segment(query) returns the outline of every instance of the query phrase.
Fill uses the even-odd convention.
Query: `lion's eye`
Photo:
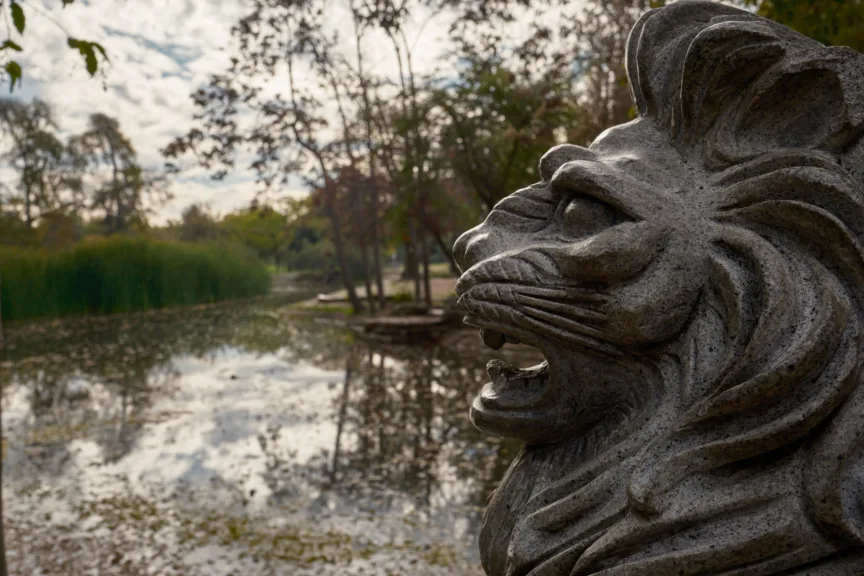
[[[593,235],[622,222],[629,220],[621,211],[607,203],[586,194],[575,194],[569,201],[565,209],[563,218],[565,231],[572,236],[581,237]]]

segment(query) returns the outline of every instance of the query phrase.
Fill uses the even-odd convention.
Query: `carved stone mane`
[[[781,575],[858,576],[864,573],[864,391],[862,384],[862,326],[864,311],[864,57],[850,49],[826,47],[766,19],[713,2],[683,1],[646,13],[635,25],[627,46],[627,69],[638,119],[606,131],[588,149],[564,144],[549,151],[540,162],[541,181],[502,200],[482,224],[461,236],[453,250],[464,272],[456,288],[468,323],[478,326],[491,347],[517,341],[537,347],[548,361],[525,370],[492,360],[489,382],[472,405],[471,418],[483,431],[524,440],[525,445],[489,502],[480,541],[484,569],[491,576]]]

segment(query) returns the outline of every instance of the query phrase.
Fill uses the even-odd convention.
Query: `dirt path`
[[[414,289],[413,280],[401,280],[398,271],[388,270],[384,277],[384,290],[386,295],[397,302],[412,302]],[[444,303],[448,298],[455,297],[456,276],[445,275],[446,268],[441,270],[432,269],[433,276],[430,280],[433,303],[439,305]],[[300,302],[296,306],[302,308],[318,308],[330,310],[337,308],[349,309],[346,289],[341,289],[325,293],[326,301],[322,302],[315,298]],[[360,283],[356,285],[357,295],[362,299],[366,299],[366,292],[364,284]]]

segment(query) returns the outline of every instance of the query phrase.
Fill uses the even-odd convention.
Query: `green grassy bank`
[[[198,245],[114,237],[83,242],[69,251],[53,252],[0,247],[0,274],[2,278],[2,317],[9,320],[87,314],[105,314],[174,306],[190,305],[259,295],[268,292],[270,281],[266,268],[241,248],[228,244]]]

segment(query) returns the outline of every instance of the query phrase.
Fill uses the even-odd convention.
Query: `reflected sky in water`
[[[477,573],[476,535],[486,499],[519,447],[484,437],[467,420],[468,404],[486,380],[485,364],[493,355],[471,331],[456,330],[435,345],[395,346],[362,342],[333,323],[299,316],[273,300],[113,317],[8,325],[4,385],[4,476],[9,517],[22,548],[53,550],[52,539],[88,527],[88,545],[111,550],[112,558],[138,559],[152,568],[155,557],[172,559],[160,573],[328,574],[393,573],[432,574]],[[532,349],[506,351],[508,361],[524,365],[541,360]],[[16,557],[25,573],[40,562],[25,551]],[[74,570],[92,570],[85,560],[76,560]]]

